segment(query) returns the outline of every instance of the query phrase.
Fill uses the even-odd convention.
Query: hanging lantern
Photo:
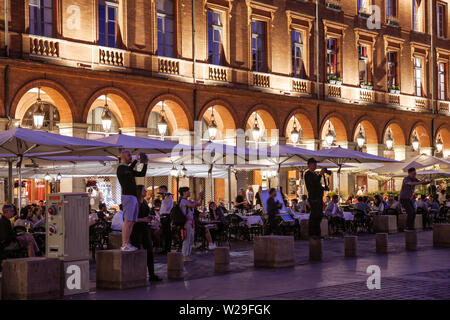
[[[416,134],[415,132],[412,140],[412,142],[413,150],[416,151],[420,150],[419,149],[420,144]]]
[[[252,135],[254,140],[257,141],[259,140],[261,134],[259,126],[257,117],[257,113],[255,111],[255,120],[254,125],[252,131]]]
[[[63,178],[62,177],[60,173],[58,173],[56,177],[56,180],[59,181]]]
[[[296,118],[294,116],[294,119],[293,130],[292,130],[290,135],[291,141],[292,141],[294,145],[298,143],[301,139],[301,133],[297,128]]]
[[[108,133],[109,132],[111,128],[112,118],[107,102],[107,96],[105,93],[105,103],[104,107],[105,109],[101,117],[102,125],[104,132]]]
[[[217,132],[217,125],[215,121],[214,113],[214,109],[212,109],[211,117],[211,121],[208,127],[208,131],[210,139],[210,140],[214,140],[216,138]]]
[[[389,150],[391,150],[393,148],[394,140],[392,136],[391,130],[389,128],[388,131],[386,135],[385,142],[388,149]]]
[[[181,175],[182,177],[186,177],[187,175],[187,170],[184,165],[181,171]]]
[[[334,135],[331,127],[331,123],[329,121],[328,131],[325,137],[325,140],[328,146],[331,146],[333,144],[334,140]]]
[[[358,135],[356,137],[356,141],[359,148],[362,148],[364,146],[365,142],[365,138],[363,134],[362,127],[361,125],[360,128]]]
[[[158,131],[162,138],[164,137],[167,131],[168,124],[165,118],[164,103],[163,101],[162,106],[161,115],[161,119],[158,121],[157,126]]]
[[[170,172],[170,175],[174,177],[178,176],[178,171],[176,167],[174,166],[173,166]]]
[[[43,108],[43,107],[45,104],[40,98],[40,86],[38,89],[38,97],[34,105],[35,110],[33,114],[33,123],[35,128],[40,129],[43,127],[45,115]]]
[[[443,143],[441,137],[439,136],[436,142],[436,149],[438,153],[441,153],[443,149]]]
[[[46,181],[50,181],[52,179],[48,172],[47,172],[44,177],[44,178]]]

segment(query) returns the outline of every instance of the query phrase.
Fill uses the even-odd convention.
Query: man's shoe
[[[149,279],[150,282],[159,282],[163,281],[163,279],[154,274],[150,276]]]
[[[137,248],[132,245],[128,243],[129,244],[125,244],[127,245],[121,247],[121,250],[124,251],[134,251],[138,250]]]

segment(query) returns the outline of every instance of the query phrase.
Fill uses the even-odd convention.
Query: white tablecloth
[[[294,217],[300,224],[301,220],[309,220],[309,218],[310,214],[302,213],[294,213]]]
[[[237,215],[243,219],[245,224],[249,227],[254,224],[263,225],[263,222],[261,216],[251,216]]]
[[[343,213],[344,215],[344,219],[347,221],[352,221],[354,220],[354,216],[353,216],[352,212],[348,212],[344,211]]]

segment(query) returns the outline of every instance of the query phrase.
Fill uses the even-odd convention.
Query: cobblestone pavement
[[[90,294],[73,296],[72,299],[248,299],[292,299],[296,300],[307,299],[443,299],[450,300],[450,249],[433,249],[431,231],[418,232],[418,251],[408,252],[404,250],[404,233],[389,234],[388,254],[375,254],[375,235],[363,235],[358,238],[358,258],[344,258],[343,238],[339,237],[323,240],[323,262],[309,262],[308,241],[295,241],[295,267],[280,269],[254,269],[253,264],[253,242],[231,242],[231,273],[218,275],[214,273],[213,253],[208,251],[194,251],[193,262],[185,264],[187,275],[184,281],[166,281],[166,258],[162,256],[155,256],[155,265],[156,273],[164,278],[163,283],[153,284],[143,288],[117,291],[95,290],[95,265],[91,264],[91,282],[92,288]],[[381,290],[368,290],[366,284],[367,277],[366,268],[370,265],[379,265],[382,275]]]

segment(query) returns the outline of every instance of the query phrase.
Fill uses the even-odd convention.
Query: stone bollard
[[[300,239],[303,240],[308,240],[309,238],[309,220],[301,220],[300,223]]]
[[[382,233],[396,233],[397,231],[397,217],[394,215],[376,215],[378,216],[374,216],[373,224],[374,230],[375,232]]]
[[[345,257],[356,257],[357,255],[357,241],[358,237],[356,236],[351,236],[349,235],[344,237],[344,245]]]
[[[7,300],[18,300],[41,299],[50,300],[62,297],[61,279],[60,276],[62,273],[62,264],[60,260],[56,258],[34,257],[30,258],[8,259],[3,261],[2,286],[2,299]]]
[[[384,254],[387,253],[388,243],[388,234],[386,233],[377,233],[376,236],[376,253],[380,253]]]
[[[114,231],[115,232],[111,232],[108,236],[108,249],[120,249],[122,244],[122,234],[123,233]]]
[[[228,272],[230,268],[230,259],[229,248],[227,247],[218,247],[214,249],[214,256],[215,272]]]
[[[432,228],[433,228],[433,247],[438,248],[450,248],[450,224],[434,224]]]
[[[147,253],[145,250],[129,251],[123,251],[119,250],[103,250],[96,252],[96,280],[97,288],[110,289],[125,289],[145,286],[147,282]]]
[[[321,261],[322,259],[322,244],[323,240],[321,239],[316,239],[310,238],[309,241],[309,259],[312,261]]]
[[[417,235],[416,230],[405,230],[405,247],[407,251],[412,251],[417,250]]]
[[[415,223],[414,227],[416,231],[422,231],[423,229],[423,218],[422,214],[416,214],[415,219]]]
[[[168,279],[173,280],[180,280],[184,279],[185,274],[184,267],[184,257],[182,253],[180,252],[169,252],[167,255],[167,275]]]
[[[323,218],[320,225],[321,231],[321,236],[327,238],[328,238],[329,233],[329,229],[328,220],[325,218]]]
[[[407,214],[399,214],[398,217],[397,223],[398,227],[398,231],[402,232],[403,231],[406,229]]]
[[[257,267],[275,268],[286,267],[290,267],[294,266],[294,236],[281,236],[271,235],[269,236],[259,236],[254,239],[254,266]]]

